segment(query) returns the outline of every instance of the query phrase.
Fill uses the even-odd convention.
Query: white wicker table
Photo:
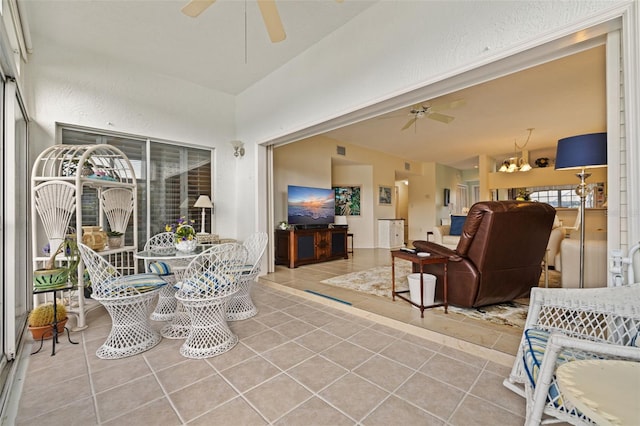
[[[157,304],[151,316],[151,320],[162,321],[172,321],[172,323],[164,327],[161,333],[163,337],[174,338],[182,338],[186,337],[190,323],[187,314],[178,308],[175,296],[176,290],[172,282],[160,291]],[[134,254],[135,258],[150,261],[160,261],[168,263],[172,268],[176,281],[180,281],[180,274],[186,267],[190,261],[207,248],[199,244],[193,252],[183,252],[175,249],[149,250],[138,252]]]
[[[584,360],[565,363],[558,367],[556,374],[558,385],[563,395],[578,409],[599,425],[635,425],[640,424],[640,372],[640,363],[630,361],[608,360]]]

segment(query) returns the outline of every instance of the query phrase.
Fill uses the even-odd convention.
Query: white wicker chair
[[[226,314],[229,300],[238,290],[238,277],[241,273],[247,257],[247,250],[241,245],[234,243],[229,243],[215,246],[199,255],[190,263],[185,272],[184,277],[176,294],[176,298],[182,303],[191,320],[191,325],[188,337],[179,350],[182,355],[189,358],[205,358],[215,356],[223,353],[234,347],[238,340],[237,336],[229,329],[226,319]]]
[[[227,312],[227,321],[236,321],[250,318],[256,315],[258,311],[251,298],[251,289],[260,271],[261,265],[261,259],[266,248],[268,237],[265,232],[256,232],[247,238],[243,243],[248,252],[247,265],[244,271],[239,277],[239,291],[231,298]]]
[[[558,365],[580,359],[601,358],[624,359],[640,361],[640,348],[632,345],[640,330],[640,283],[629,286],[609,288],[583,289],[556,289],[532,288],[529,311],[519,350],[509,378],[503,382],[506,387],[525,397],[527,402],[527,425],[541,424],[544,413],[555,418],[546,420],[542,423],[563,421],[573,424],[592,424],[591,420],[578,411],[562,396],[555,379],[555,371]],[[542,359],[542,363],[532,362],[533,358]]]
[[[84,264],[89,272],[93,290],[92,298],[101,303],[112,317],[112,329],[105,343],[97,350],[96,355],[103,359],[116,359],[131,356],[145,351],[160,343],[161,335],[152,329],[149,317],[151,303],[166,282],[157,275],[151,274],[122,275],[102,257],[84,244],[78,244]]]
[[[179,277],[188,264],[188,261],[183,259],[177,259],[173,260],[163,260],[162,262],[145,260],[145,272],[159,273],[165,281],[169,284],[160,291],[157,304],[150,318],[155,321],[171,321],[175,317],[175,313],[177,309],[177,301],[175,297],[176,290],[174,286],[179,279]],[[144,248],[145,251],[151,251],[159,253],[175,251],[174,237],[174,233],[170,232],[165,232],[154,235],[146,242]],[[166,271],[162,271],[164,264],[170,268]]]

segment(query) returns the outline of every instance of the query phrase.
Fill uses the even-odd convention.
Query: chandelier
[[[533,130],[533,128],[527,129],[529,133],[527,139],[523,145],[519,146],[515,140],[514,143],[514,156],[504,160],[501,166],[498,171],[500,172],[511,173],[519,171],[522,172],[530,171],[532,168],[528,162],[527,158],[524,157],[524,155],[518,156],[518,150],[523,151],[527,145],[530,139]]]

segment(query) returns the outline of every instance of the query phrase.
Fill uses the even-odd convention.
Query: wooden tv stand
[[[347,227],[341,227],[339,228],[322,228],[306,229],[284,230],[276,230],[275,239],[275,260],[276,264],[286,265],[290,268],[294,268],[302,265],[322,262],[339,259],[348,259],[347,244]]]

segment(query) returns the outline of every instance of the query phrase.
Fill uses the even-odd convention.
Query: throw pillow
[[[463,227],[467,217],[465,216],[456,216],[452,215],[451,218],[451,223],[450,230],[449,234],[455,236],[460,236],[462,232]]]

